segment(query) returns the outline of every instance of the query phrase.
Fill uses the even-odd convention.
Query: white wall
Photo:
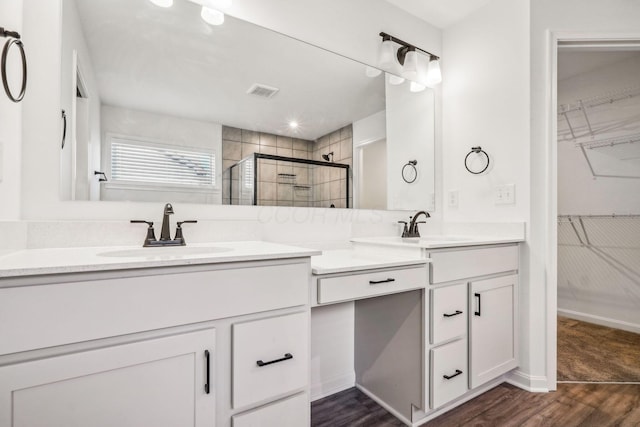
[[[624,173],[626,169],[633,170],[638,179],[622,178],[594,178],[587,162],[576,142],[588,142],[594,139],[590,136],[581,112],[568,113],[576,135],[584,135],[576,140],[572,139],[566,123],[563,119],[559,119],[558,162],[558,214],[563,215],[570,214],[595,215],[626,214],[640,214],[640,164],[637,159],[633,161],[625,161],[605,153],[599,153],[595,150],[588,150],[588,155],[598,175],[606,171],[601,166],[609,165],[610,173],[617,175]],[[573,104],[582,99],[604,95],[630,87],[640,87],[640,52],[635,57],[611,63],[559,81],[558,86],[558,105]],[[640,99],[636,97],[610,104],[588,109],[589,120],[595,133],[595,140],[631,135],[640,133]],[[597,52],[582,54],[596,56]],[[632,147],[619,146],[624,149]],[[596,163],[599,158],[601,165]]]
[[[102,192],[103,200],[113,200],[162,202],[168,200],[172,202],[222,204],[222,125],[215,123],[193,120],[111,106],[103,105],[101,111],[101,145],[103,149],[101,170],[105,171],[110,179],[110,157],[108,139],[110,135],[134,137],[144,141],[180,147],[201,148],[216,151],[216,174],[215,181],[218,188],[214,191],[173,191],[158,189],[153,191],[147,190],[135,190],[131,187],[125,188],[109,182],[104,184]]]
[[[550,382],[555,380],[555,331],[553,319],[556,315],[557,269],[555,261],[556,255],[556,168],[557,162],[553,131],[556,118],[553,109],[552,89],[555,85],[551,72],[555,63],[552,57],[552,32],[594,37],[629,36],[635,33],[635,38],[640,38],[638,23],[640,19],[640,3],[623,0],[612,0],[605,2],[597,0],[531,0],[531,147],[530,154],[531,176],[531,219],[529,231],[530,263],[529,281],[531,289],[529,296],[529,307],[547,307],[547,315],[543,317],[542,308],[537,308],[530,318],[531,325],[530,332],[547,330],[548,336],[539,331],[529,338],[532,356],[538,359],[545,348],[547,353],[546,370]]]
[[[527,220],[529,204],[529,168],[527,154],[529,143],[529,111],[528,98],[529,67],[528,0],[494,0],[486,6],[460,22],[446,29],[443,36],[443,121],[444,161],[443,192],[456,189],[459,193],[457,210],[444,205],[447,220],[474,220],[478,221]],[[473,146],[479,145],[488,153],[491,160],[489,170],[480,176],[471,174],[464,168],[464,158]],[[517,202],[513,205],[496,205],[494,201],[495,186],[503,184],[515,184]]]
[[[526,223],[527,241],[531,238],[529,225],[530,193],[530,168],[528,156],[530,146],[529,63],[530,21],[529,0],[493,0],[482,8],[444,31],[442,68],[443,76],[442,98],[443,108],[443,181],[444,217],[449,221],[475,221],[479,222],[522,221]],[[520,254],[520,374],[520,384],[533,390],[547,388],[546,374],[545,321],[545,301],[534,300],[532,296],[541,287],[540,283],[531,284],[528,274],[530,252],[527,244],[522,244]],[[480,145],[490,156],[490,168],[482,175],[473,175],[465,169],[464,160],[471,147]],[[496,185],[515,184],[515,203],[511,205],[496,205],[494,196]],[[458,208],[452,208],[446,203],[448,191],[458,191]]]
[[[4,88],[0,87],[0,200],[2,200],[2,208],[0,208],[0,220],[15,220],[20,218],[20,177],[22,130],[22,104],[13,103],[4,93]],[[0,1],[0,17],[2,17],[2,26],[8,30],[17,31],[22,34],[22,0]],[[21,75],[21,64],[13,54],[8,66],[8,73],[11,77],[11,86],[14,90],[14,94],[17,96],[16,87],[19,91],[20,79],[14,78]],[[33,96],[28,85],[26,97],[28,98]],[[0,44],[3,48],[6,39],[0,37]],[[26,51],[28,61],[30,52],[28,45]]]

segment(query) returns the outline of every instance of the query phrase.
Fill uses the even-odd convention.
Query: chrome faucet
[[[171,204],[167,203],[164,208],[160,240],[156,240],[153,222],[141,220],[131,220],[130,223],[144,223],[148,225],[147,234],[143,246],[144,247],[175,246],[185,246],[186,242],[183,236],[182,224],[187,223],[197,223],[197,220],[189,220],[177,222],[175,237],[171,240],[169,216],[175,213]]]
[[[424,215],[427,218],[431,217],[429,213],[425,211],[418,211],[414,216],[410,217],[410,221],[408,225],[406,221],[397,221],[400,223],[404,224],[402,235],[401,238],[409,238],[420,237],[419,229],[418,228],[418,224],[426,222],[424,221],[416,221],[420,215]]]

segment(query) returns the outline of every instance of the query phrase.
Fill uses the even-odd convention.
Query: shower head
[[[334,152],[331,152],[327,154],[322,154],[322,158],[326,161],[328,161],[333,162],[333,158]]]

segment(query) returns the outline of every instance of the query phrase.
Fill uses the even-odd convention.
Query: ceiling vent
[[[253,95],[265,98],[271,98],[276,95],[280,89],[261,84],[255,84],[251,86],[247,92],[247,94]]]

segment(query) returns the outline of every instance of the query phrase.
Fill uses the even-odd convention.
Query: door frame
[[[558,186],[557,175],[558,169],[557,156],[558,152],[557,127],[557,72],[558,46],[560,42],[581,42],[609,43],[614,47],[616,42],[636,42],[640,48],[640,32],[626,32],[620,33],[585,31],[550,31],[548,38],[547,74],[548,78],[546,110],[547,124],[546,128],[547,180],[545,187],[546,201],[546,255],[547,307],[547,379],[549,390],[557,390],[557,299],[558,283],[557,246]]]

